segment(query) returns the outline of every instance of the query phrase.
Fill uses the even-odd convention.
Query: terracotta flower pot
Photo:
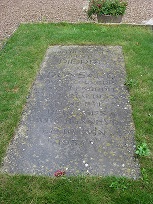
[[[111,15],[97,14],[97,18],[99,23],[120,23],[122,20],[122,15],[114,16]]]

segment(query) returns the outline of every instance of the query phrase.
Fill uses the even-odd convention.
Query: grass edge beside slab
[[[47,48],[52,45],[119,45],[123,47],[128,80],[132,79],[135,83],[130,89],[131,102],[133,109],[133,117],[136,129],[136,138],[137,144],[146,141],[151,152],[150,156],[140,158],[141,168],[146,170],[147,180],[131,181],[126,181],[128,184],[130,182],[131,187],[128,187],[127,190],[117,189],[112,189],[109,187],[114,180],[109,180],[110,178],[97,177],[96,179],[107,184],[106,191],[97,183],[89,179],[88,184],[89,191],[85,191],[87,195],[86,199],[81,203],[101,203],[102,201],[106,203],[121,203],[121,200],[116,196],[120,193],[124,199],[125,203],[137,203],[139,199],[141,204],[145,201],[151,204],[151,197],[153,180],[151,175],[153,174],[152,163],[152,155],[153,141],[152,134],[153,114],[152,104],[153,98],[153,87],[152,78],[153,74],[152,65],[153,35],[151,29],[144,27],[121,25],[116,25],[112,26],[108,25],[88,24],[77,24],[60,23],[56,24],[22,24],[9,40],[1,51],[0,61],[1,73],[1,90],[2,102],[0,107],[1,111],[1,137],[0,146],[1,158],[3,157],[7,146],[10,141],[19,122],[21,114],[25,104],[27,96],[38,71]],[[80,186],[80,178],[74,178],[74,183],[78,182],[80,190],[75,188],[75,184],[65,198],[61,196],[60,202],[56,197],[54,202],[50,201],[49,190],[44,191],[39,187],[44,180],[44,187],[48,186],[50,181],[54,183],[50,190],[54,190],[56,183],[63,183],[64,179],[55,179],[40,177],[17,176],[9,176],[1,174],[1,182],[3,186],[2,195],[2,201],[15,203],[18,194],[24,195],[24,189],[18,191],[20,187],[25,185],[25,189],[29,185],[26,180],[41,193],[34,195],[33,201],[24,199],[21,203],[42,203],[49,199],[49,202],[56,203],[69,203],[74,190],[78,196],[79,192],[80,198],[84,199],[84,194],[80,194],[83,185],[86,185],[88,177],[82,179],[82,186]],[[72,203],[80,202],[76,196]],[[30,191],[26,191],[25,195],[31,197]],[[137,192],[142,195],[141,199],[136,196]],[[12,182],[12,187],[8,186]],[[10,199],[7,195],[11,194]],[[100,197],[96,199],[95,195]],[[42,196],[39,201],[40,194]],[[49,198],[46,198],[46,193]],[[65,180],[65,186],[67,181]],[[16,192],[12,189],[16,189]]]

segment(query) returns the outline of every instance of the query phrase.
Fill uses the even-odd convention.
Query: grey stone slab
[[[124,176],[136,179],[139,175],[139,166],[134,157],[134,149],[135,145],[134,138],[134,127],[131,108],[129,101],[129,95],[124,85],[126,76],[123,53],[121,46],[53,46],[48,49],[45,58],[30,94],[20,124],[12,141],[9,147],[1,170],[4,172],[13,173],[47,175],[53,175],[56,170],[65,170],[67,175],[89,174],[94,175],[109,175]]]

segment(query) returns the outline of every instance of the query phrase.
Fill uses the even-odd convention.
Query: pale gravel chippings
[[[126,11],[126,13],[123,18],[123,23],[131,23],[140,24],[144,22],[142,21],[149,21],[152,17],[153,19],[153,0],[128,0],[128,5]]]
[[[10,36],[13,32],[18,26],[22,22],[58,22],[62,21],[71,22],[87,22],[88,20],[84,8],[86,8],[88,4],[88,0],[50,0],[0,0],[0,40]],[[126,13],[123,19],[123,23],[133,23],[140,24],[144,21],[149,21],[149,19],[153,18],[153,0],[128,0],[128,5]]]

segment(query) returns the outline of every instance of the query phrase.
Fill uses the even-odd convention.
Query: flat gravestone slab
[[[2,169],[3,172],[16,173],[46,175],[53,175],[56,170],[65,170],[67,175],[87,174],[96,175],[109,175],[124,176],[134,178],[139,177],[139,167],[138,163],[134,158],[134,127],[132,117],[132,113],[128,93],[124,85],[126,76],[122,48],[118,46],[53,46],[48,49],[45,58],[30,95],[18,129],[5,157]]]

